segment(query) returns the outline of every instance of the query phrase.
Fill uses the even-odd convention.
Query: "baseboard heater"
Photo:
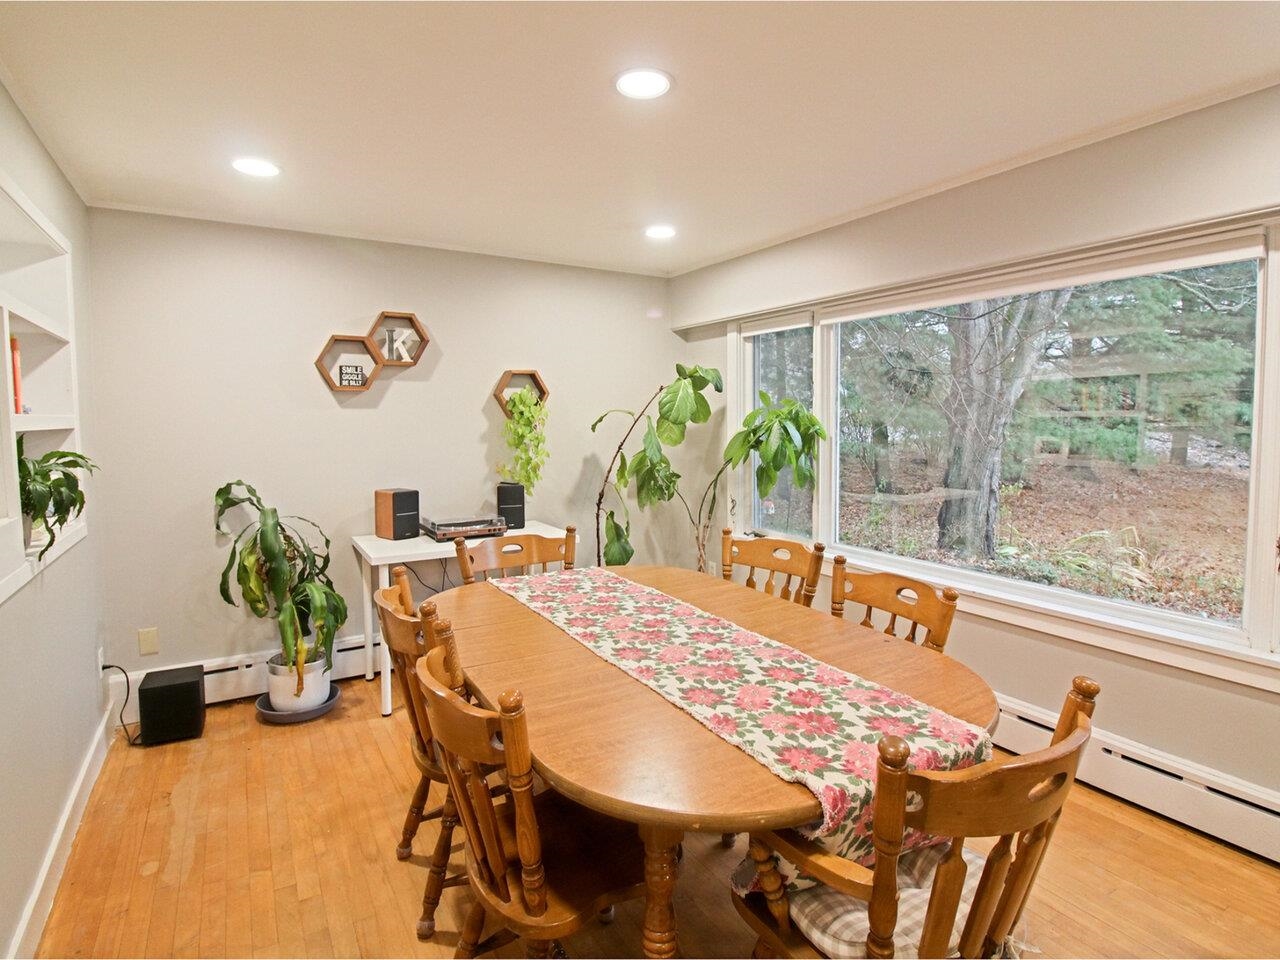
[[[1280,792],[1235,777],[1096,728],[1079,766],[1078,777],[1081,781],[1269,859],[1280,863]],[[1000,718],[994,739],[1000,747],[1020,754],[1044,748],[1056,722],[1056,716],[1042,708],[1000,695]]]
[[[267,662],[278,650],[271,650],[203,662],[206,703],[215,703],[257,696],[267,691]],[[332,679],[338,680],[365,676],[366,658],[363,638],[342,638],[334,644]],[[124,715],[125,723],[137,722],[137,689],[147,670],[130,672],[129,679],[133,693]],[[125,693],[123,677],[116,671],[109,676],[113,716],[117,714]],[[381,645],[379,640],[374,643],[374,664],[379,664],[381,655]],[[164,665],[166,666],[184,666],[188,664]]]

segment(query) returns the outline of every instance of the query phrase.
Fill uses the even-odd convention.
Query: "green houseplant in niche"
[[[220,583],[222,600],[235,607],[230,584],[233,569],[241,596],[253,616],[275,620],[282,649],[268,662],[270,704],[276,712],[295,712],[317,708],[329,699],[334,637],[347,618],[347,605],[328,577],[330,540],[314,522],[298,516],[280,516],[276,508],[266,505],[253,487],[239,480],[222,485],[215,493],[215,531],[230,536],[223,524],[224,514],[244,504],[254,516],[233,538]],[[302,524],[312,529],[324,543],[315,547],[299,528]]]
[[[524,526],[524,496],[533,494],[549,456],[546,438],[547,409],[544,401],[530,387],[524,387],[506,397],[507,418],[504,429],[505,442],[511,453],[511,461],[498,465],[498,473],[503,479],[498,488],[498,502],[510,528],[517,529]]]
[[[98,468],[90,459],[76,452],[55,450],[34,459],[24,456],[24,436],[17,437],[17,451],[20,505],[26,527],[26,544],[32,546],[45,541],[37,559],[42,559],[54,544],[58,530],[83,512],[85,499],[76,470],[91,472]]]

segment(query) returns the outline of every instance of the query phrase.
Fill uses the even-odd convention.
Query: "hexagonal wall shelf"
[[[316,360],[315,365],[331,390],[338,392],[361,392],[367,390],[381,371],[384,364],[381,355],[370,336],[334,334],[330,338]],[[342,359],[358,353],[364,354],[370,363],[341,363]],[[334,379],[335,367],[338,379]]]
[[[384,366],[395,367],[408,367],[416,364],[429,344],[429,335],[414,313],[383,310],[378,316],[368,332],[368,336]]]
[[[532,387],[539,395],[540,400],[545,404],[549,398],[549,389],[538,371],[530,369],[510,369],[503,373],[493,394],[501,407],[504,415],[509,419],[511,415],[507,404],[506,391],[510,388],[512,380],[518,376],[528,376],[533,382]]]

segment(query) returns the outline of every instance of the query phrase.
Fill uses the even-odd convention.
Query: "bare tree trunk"
[[[972,557],[991,557],[995,554],[1003,443],[1016,406],[1031,371],[1072,292],[1070,288],[1003,301],[974,301],[946,317],[951,341],[951,382],[945,412],[950,422],[952,442],[944,483],[949,492],[938,513],[938,547]]]

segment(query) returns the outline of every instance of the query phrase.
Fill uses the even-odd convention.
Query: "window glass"
[[[751,336],[751,345],[753,362],[752,395],[753,404],[759,406],[759,392],[764,391],[775,401],[785,397],[794,398],[812,410],[813,403],[813,327],[807,326]],[[782,473],[773,489],[763,499],[756,495],[753,478],[752,524],[756,530],[784,533],[812,538],[814,488],[800,489],[794,483],[792,474],[789,468]]]
[[[838,399],[838,535],[846,544],[1229,622],[1239,622],[1243,603],[1258,298],[1258,261],[1246,260],[844,322],[837,327]],[[767,359],[758,352],[757,371],[786,369],[775,344]]]

